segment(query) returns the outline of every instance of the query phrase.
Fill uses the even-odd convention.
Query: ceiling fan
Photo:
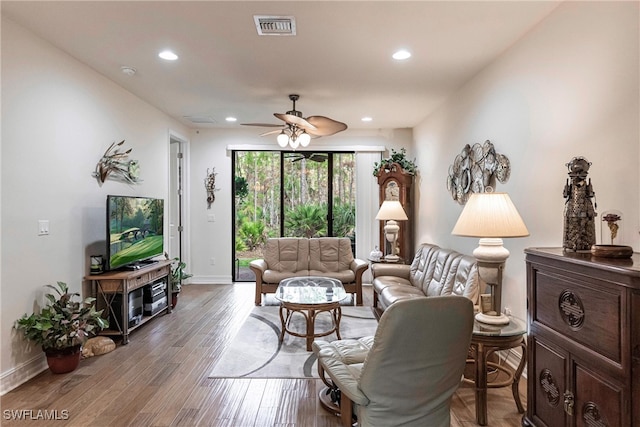
[[[289,98],[293,104],[292,110],[283,113],[274,113],[274,116],[283,121],[285,124],[249,123],[243,123],[243,125],[266,127],[277,127],[281,129],[265,132],[259,136],[265,136],[278,133],[277,142],[283,148],[288,145],[295,150],[298,146],[307,147],[312,137],[316,138],[324,136],[329,136],[347,129],[347,125],[343,123],[324,116],[310,116],[306,118],[302,118],[302,112],[296,110],[295,102],[299,99],[299,95],[290,93]]]
[[[291,161],[292,163],[300,161],[303,159],[305,159],[321,163],[326,161],[328,158],[328,153],[318,153],[310,151],[301,151],[303,152],[285,153],[285,158]]]

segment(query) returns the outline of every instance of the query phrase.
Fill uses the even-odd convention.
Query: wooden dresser
[[[524,426],[591,426],[640,426],[640,253],[634,253],[632,259],[612,259],[596,258],[588,254],[565,253],[562,248],[526,248],[528,315],[529,332],[528,339],[528,386],[527,411],[523,421]]]

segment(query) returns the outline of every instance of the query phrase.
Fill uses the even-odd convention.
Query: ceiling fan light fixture
[[[289,136],[285,133],[284,129],[277,137],[277,141],[278,145],[282,148],[285,148],[289,142]]]
[[[281,127],[281,131],[276,130],[262,133],[261,136],[272,135],[277,133],[277,143],[282,148],[286,148],[287,144],[294,150],[299,146],[306,147],[310,144],[312,137],[316,137],[329,136],[347,129],[347,125],[345,124],[324,116],[311,116],[304,118],[301,112],[296,109],[296,102],[300,96],[296,94],[290,94],[289,97],[293,104],[293,108],[284,114],[280,113],[274,113],[275,117],[285,122],[284,126],[275,124],[255,123],[243,123],[243,125],[270,127]]]
[[[303,131],[298,137],[297,139],[302,147],[307,147],[309,144],[311,140],[311,136],[305,131]]]

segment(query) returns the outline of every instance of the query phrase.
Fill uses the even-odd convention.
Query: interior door
[[[169,243],[168,253],[171,258],[177,257],[183,260],[183,234],[184,230],[183,221],[183,188],[183,143],[176,139],[170,138],[170,172],[169,195]]]

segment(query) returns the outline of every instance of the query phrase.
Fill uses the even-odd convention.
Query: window
[[[248,267],[250,260],[262,257],[262,246],[266,238],[286,236],[297,237],[344,236],[351,238],[355,247],[355,154],[351,152],[324,152],[298,151],[294,152],[250,151],[233,151],[234,189],[234,281],[254,281],[255,277]]]

